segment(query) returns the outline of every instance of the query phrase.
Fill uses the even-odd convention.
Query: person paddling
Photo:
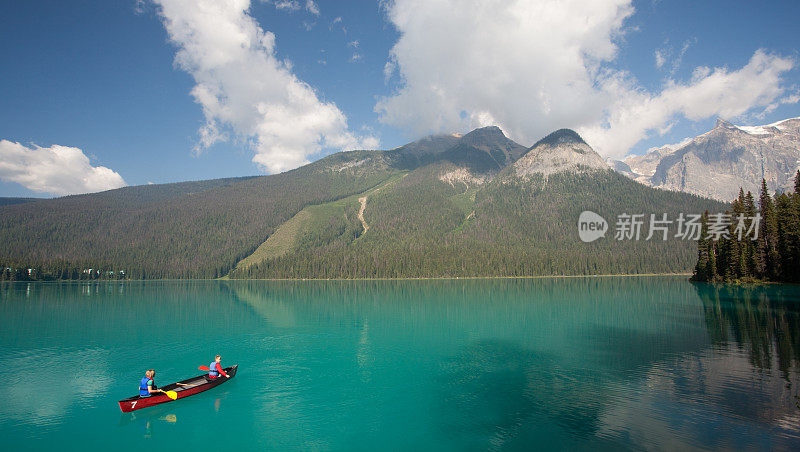
[[[158,389],[154,382],[154,378],[155,372],[152,368],[146,371],[145,376],[140,380],[139,395],[141,397],[148,397],[155,393],[163,392]]]
[[[231,378],[224,370],[220,364],[221,359],[221,355],[216,355],[214,361],[210,363],[209,368],[209,372],[208,376],[210,379],[214,379],[221,375],[225,376],[227,378]]]
[[[146,371],[145,375],[140,382],[139,391],[139,398],[151,397],[156,393],[161,393],[165,394],[170,398],[174,400],[177,398],[177,394],[173,391],[165,391],[159,388],[155,385],[154,378],[155,372],[152,368]]]

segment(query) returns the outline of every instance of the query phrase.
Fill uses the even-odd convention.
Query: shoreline
[[[531,279],[564,278],[600,278],[623,277],[663,277],[692,276],[692,273],[643,273],[639,274],[608,274],[586,275],[544,275],[522,276],[468,276],[436,277],[412,277],[390,278],[241,278],[228,278],[227,276],[218,278],[164,279],[129,279],[119,280],[105,279],[83,280],[7,280],[2,282],[23,283],[29,283],[33,282],[42,283],[71,282],[91,283],[110,282],[152,282],[193,281],[412,281],[435,280],[481,280],[504,279]]]
[[[497,279],[535,279],[558,278],[596,278],[619,277],[648,277],[671,276],[692,276],[694,273],[644,273],[640,274],[608,274],[586,275],[544,275],[522,276],[470,276],[430,277],[412,277],[390,278],[251,278],[235,279],[224,277],[210,280],[241,281],[395,281],[438,280],[464,280]]]

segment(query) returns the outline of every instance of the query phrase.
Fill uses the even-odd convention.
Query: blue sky
[[[800,115],[797,26],[792,22],[800,12],[800,2],[573,0],[510,1],[446,0],[345,1],[135,0],[62,2],[62,1],[0,2],[0,196],[53,196],[134,185],[272,173],[288,169],[342,149],[371,148],[390,149],[430,133],[460,132],[495,123],[524,146],[560,127],[575,128],[604,156],[617,158],[708,131],[718,115],[741,125],[765,124]]]

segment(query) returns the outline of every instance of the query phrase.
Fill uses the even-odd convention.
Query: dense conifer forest
[[[374,166],[357,171],[337,168],[360,158],[361,154],[356,151],[334,155],[298,169],[278,175],[122,188],[106,192],[0,206],[0,279],[78,279],[117,278],[139,279],[180,278],[215,278],[225,275],[240,260],[248,255],[278,227],[306,205],[324,203],[367,190],[397,171],[382,163],[380,154],[373,158]]]
[[[393,187],[370,197],[364,216],[371,229],[364,235],[361,224],[351,215],[340,214],[325,231],[316,231],[301,238],[295,251],[231,273],[232,278],[370,278],[572,275],[663,273],[690,272],[696,256],[696,242],[675,238],[672,233],[667,240],[645,240],[648,231],[643,227],[640,240],[616,240],[612,231],[596,242],[584,243],[578,238],[577,221],[582,210],[593,210],[612,223],[620,213],[665,214],[674,219],[682,212],[725,211],[725,204],[687,194],[651,189],[611,171],[602,171],[583,174],[562,173],[543,179],[520,179],[503,173],[485,185],[455,184],[451,186],[435,176],[448,170],[447,165],[433,165],[411,173]]]
[[[702,224],[703,233],[698,245],[698,255],[693,277],[696,281],[729,282],[769,281],[776,282],[800,282],[800,170],[795,177],[795,192],[770,195],[766,185],[766,181],[762,180],[761,192],[757,203],[750,191],[745,194],[742,189],[725,217],[704,214]]]

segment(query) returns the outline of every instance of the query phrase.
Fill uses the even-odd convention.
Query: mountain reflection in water
[[[800,322],[800,286],[776,285],[741,287],[690,283],[683,277],[613,277],[467,280],[383,281],[176,281],[105,283],[0,283],[0,368],[11,369],[0,389],[0,432],[12,447],[63,451],[90,441],[124,450],[201,448],[217,437],[230,437],[240,448],[264,450],[309,449],[345,450],[378,448],[464,450],[529,450],[536,447],[574,450],[633,449],[800,449],[798,390]],[[121,418],[115,401],[133,394],[145,369],[156,368],[160,385],[194,375],[218,352],[226,364],[240,364],[238,376],[221,388]]]

